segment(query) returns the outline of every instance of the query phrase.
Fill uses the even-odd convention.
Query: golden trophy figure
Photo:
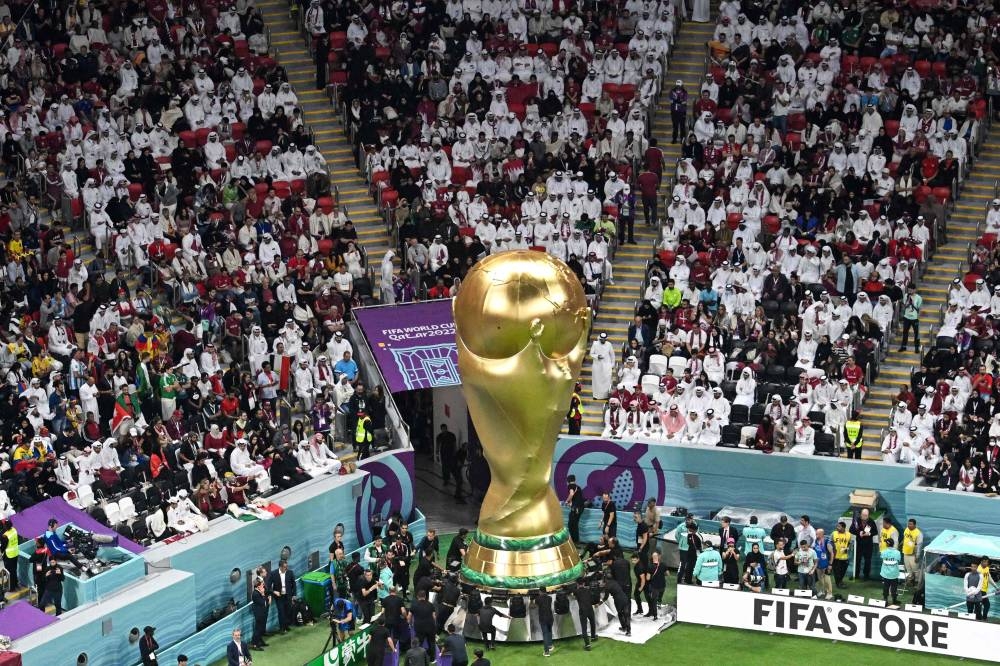
[[[480,587],[523,590],[563,584],[577,578],[584,570],[564,525],[560,504],[549,482],[555,444],[584,354],[592,315],[579,279],[564,263],[541,251],[507,251],[484,259],[470,270],[453,304],[460,376],[467,404],[491,471],[491,483],[482,505],[478,527],[468,547],[461,574],[464,580]]]

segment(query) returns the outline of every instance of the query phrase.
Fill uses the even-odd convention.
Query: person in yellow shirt
[[[7,249],[9,257],[19,262],[30,253],[25,251],[23,240],[22,240],[20,231],[14,231],[13,236],[7,245]]]
[[[983,591],[983,597],[979,603],[979,620],[986,620],[990,615],[990,588],[996,588],[996,582],[990,576],[990,558],[984,556],[979,562],[979,566],[975,568],[979,575],[981,581],[979,589]]]
[[[920,560],[922,555],[923,539],[923,533],[918,529],[915,519],[909,519],[903,533],[901,545],[901,550],[907,574],[907,584],[913,583],[915,589],[920,587],[923,572]]]
[[[882,520],[882,527],[880,531],[880,541],[879,546],[880,554],[884,552],[888,547],[888,542],[891,538],[893,544],[899,543],[899,536],[897,528],[893,526],[889,517],[885,515]]]
[[[43,348],[32,360],[32,373],[34,377],[43,378],[47,376],[53,369],[53,360]]]
[[[834,557],[832,565],[835,584],[838,589],[843,589],[846,587],[843,581],[847,571],[848,566],[851,540],[853,535],[847,529],[846,522],[840,521],[832,535],[832,540],[834,548]]]

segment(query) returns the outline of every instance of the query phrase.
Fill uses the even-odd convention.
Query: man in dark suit
[[[636,315],[632,324],[628,327],[627,340],[630,343],[632,339],[636,339],[640,347],[643,348],[651,346],[653,339],[650,328],[644,323],[642,317]]]
[[[232,640],[227,647],[227,666],[251,666],[252,662],[249,645],[241,639],[241,629],[237,628],[232,631]]]
[[[264,640],[264,636],[266,632],[266,628],[270,599],[266,589],[264,580],[261,578],[257,578],[251,597],[254,624],[253,633],[250,645],[253,649],[262,649],[268,645]]]
[[[270,573],[268,587],[272,598],[277,609],[280,629],[283,633],[287,633],[291,622],[291,609],[290,602],[296,591],[295,577],[289,568],[286,560],[281,560],[278,569]]]
[[[733,539],[735,544],[739,542],[739,532],[735,528],[731,526],[731,522],[730,517],[726,516],[721,519],[721,526],[718,531],[718,534],[720,538],[720,550],[725,550],[728,539]]]

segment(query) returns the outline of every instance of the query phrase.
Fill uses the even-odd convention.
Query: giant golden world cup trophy
[[[564,584],[583,573],[578,553],[564,526],[560,504],[549,482],[555,444],[584,355],[591,317],[579,278],[562,262],[543,252],[512,251],[490,256],[471,269],[453,303],[460,374],[465,397],[491,470],[491,483],[483,501],[478,526],[463,562],[462,576],[467,582],[486,588],[525,589]]]

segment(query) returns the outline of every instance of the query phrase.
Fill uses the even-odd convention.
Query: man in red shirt
[[[848,357],[846,364],[842,371],[842,376],[852,388],[857,388],[860,384],[863,378],[863,371],[861,367],[857,365],[853,357]]]
[[[660,177],[647,166],[647,168],[638,175],[637,181],[643,208],[645,222],[647,226],[656,226],[658,221],[657,200],[657,191],[660,181]]]

